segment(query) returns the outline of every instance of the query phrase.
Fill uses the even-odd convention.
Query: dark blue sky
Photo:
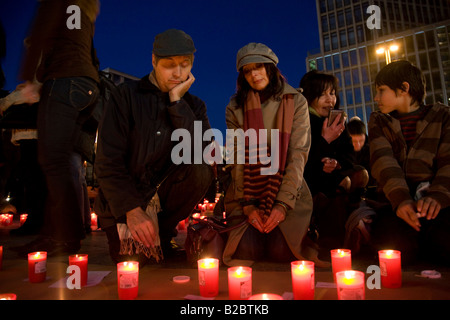
[[[224,132],[226,128],[224,113],[229,99],[235,92],[237,73],[235,65],[236,53],[243,46],[250,42],[261,42],[271,47],[280,59],[278,66],[290,84],[296,87],[306,70],[305,63],[307,52],[320,47],[315,0],[226,0],[157,1],[141,0],[103,0],[101,4],[101,11],[96,24],[95,44],[102,69],[108,67],[139,77],[146,75],[151,71],[151,51],[155,35],[169,28],[179,28],[191,35],[197,48],[193,70],[196,80],[190,91],[204,100],[207,105],[211,126]],[[6,31],[7,43],[7,56],[1,61],[7,80],[5,89],[12,91],[19,82],[18,75],[22,51],[22,41],[26,36],[29,24],[34,16],[37,0],[1,0],[0,5],[0,19]]]

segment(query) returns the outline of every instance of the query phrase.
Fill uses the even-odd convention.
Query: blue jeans
[[[49,80],[44,83],[41,94],[41,100],[39,105],[37,125],[38,131],[38,159],[47,183],[46,215],[42,234],[57,241],[70,242],[79,241],[85,237],[85,233],[83,225],[83,206],[82,199],[81,158],[74,152],[74,145],[78,140],[83,123],[89,118],[98,99],[99,91],[97,84],[94,80],[84,77],[74,77]]]

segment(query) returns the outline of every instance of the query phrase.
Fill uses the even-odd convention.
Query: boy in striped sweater
[[[370,159],[372,174],[377,181],[380,193],[389,203],[388,210],[380,211],[374,224],[373,234],[376,247],[380,249],[397,249],[402,251],[402,261],[411,262],[426,252],[450,265],[450,108],[442,104],[424,105],[425,91],[425,78],[420,70],[407,61],[396,61],[383,68],[378,74],[375,80],[377,94],[375,98],[380,111],[372,112],[369,123]]]

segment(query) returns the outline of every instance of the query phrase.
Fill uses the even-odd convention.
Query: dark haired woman
[[[342,245],[345,235],[345,225],[350,209],[347,196],[350,194],[351,203],[358,203],[368,181],[368,172],[361,166],[355,165],[355,156],[351,138],[346,128],[344,115],[338,115],[334,121],[329,124],[328,116],[331,109],[339,109],[338,86],[338,80],[335,76],[316,71],[312,71],[305,74],[300,82],[302,92],[308,102],[311,128],[311,148],[305,168],[304,176],[313,196],[314,206],[311,229],[319,232],[319,244],[325,253],[332,246]]]
[[[227,215],[232,216],[246,215],[249,223],[231,232],[224,251],[223,259],[226,265],[249,265],[256,260],[289,261],[300,259],[314,260],[319,267],[322,263],[317,260],[317,253],[304,242],[312,211],[312,198],[308,187],[303,178],[303,171],[310,145],[310,128],[307,104],[305,98],[295,89],[287,84],[277,67],[278,59],[274,52],[262,43],[249,43],[237,52],[237,69],[239,73],[237,84],[237,92],[232,98],[226,109],[226,120],[228,129],[244,132],[251,136],[250,131],[267,133],[267,141],[263,135],[259,135],[258,144],[249,137],[242,146],[237,141],[232,141],[234,148],[233,157],[232,182],[226,193],[225,200]],[[259,157],[255,164],[252,156],[266,154],[271,158],[271,163],[264,165]],[[263,171],[271,164],[278,170],[268,174]],[[239,163],[239,157],[245,149],[245,163]],[[227,150],[233,147],[228,143]],[[266,151],[271,149],[271,154]]]

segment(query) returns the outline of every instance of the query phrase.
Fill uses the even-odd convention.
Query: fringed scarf
[[[145,213],[149,216],[153,223],[157,237],[154,248],[149,248],[145,246],[141,243],[134,240],[130,231],[125,223],[118,223],[117,226],[120,242],[120,248],[119,255],[131,255],[138,254],[142,252],[145,256],[149,258],[154,258],[158,262],[163,259],[163,256],[160,244],[158,221],[157,215],[161,210],[159,198],[156,192],[153,198],[152,198],[147,206]]]
[[[262,164],[258,155],[266,155],[273,159],[274,155],[270,155],[267,139],[260,141],[260,134],[259,129],[265,129],[259,94],[251,90],[248,95],[246,103],[244,107],[244,130],[246,133],[248,129],[255,129],[257,137],[257,142],[253,141],[246,136],[244,175],[244,196],[245,200],[256,199],[259,201],[259,209],[263,211],[265,215],[270,215],[271,210],[280,187],[283,177],[286,163],[288,147],[292,128],[294,113],[294,104],[292,95],[284,95],[276,115],[276,127],[279,131],[278,141],[271,141],[271,143],[278,143],[278,171],[272,175],[261,175],[261,169],[265,167],[270,167],[271,163],[266,164]]]

